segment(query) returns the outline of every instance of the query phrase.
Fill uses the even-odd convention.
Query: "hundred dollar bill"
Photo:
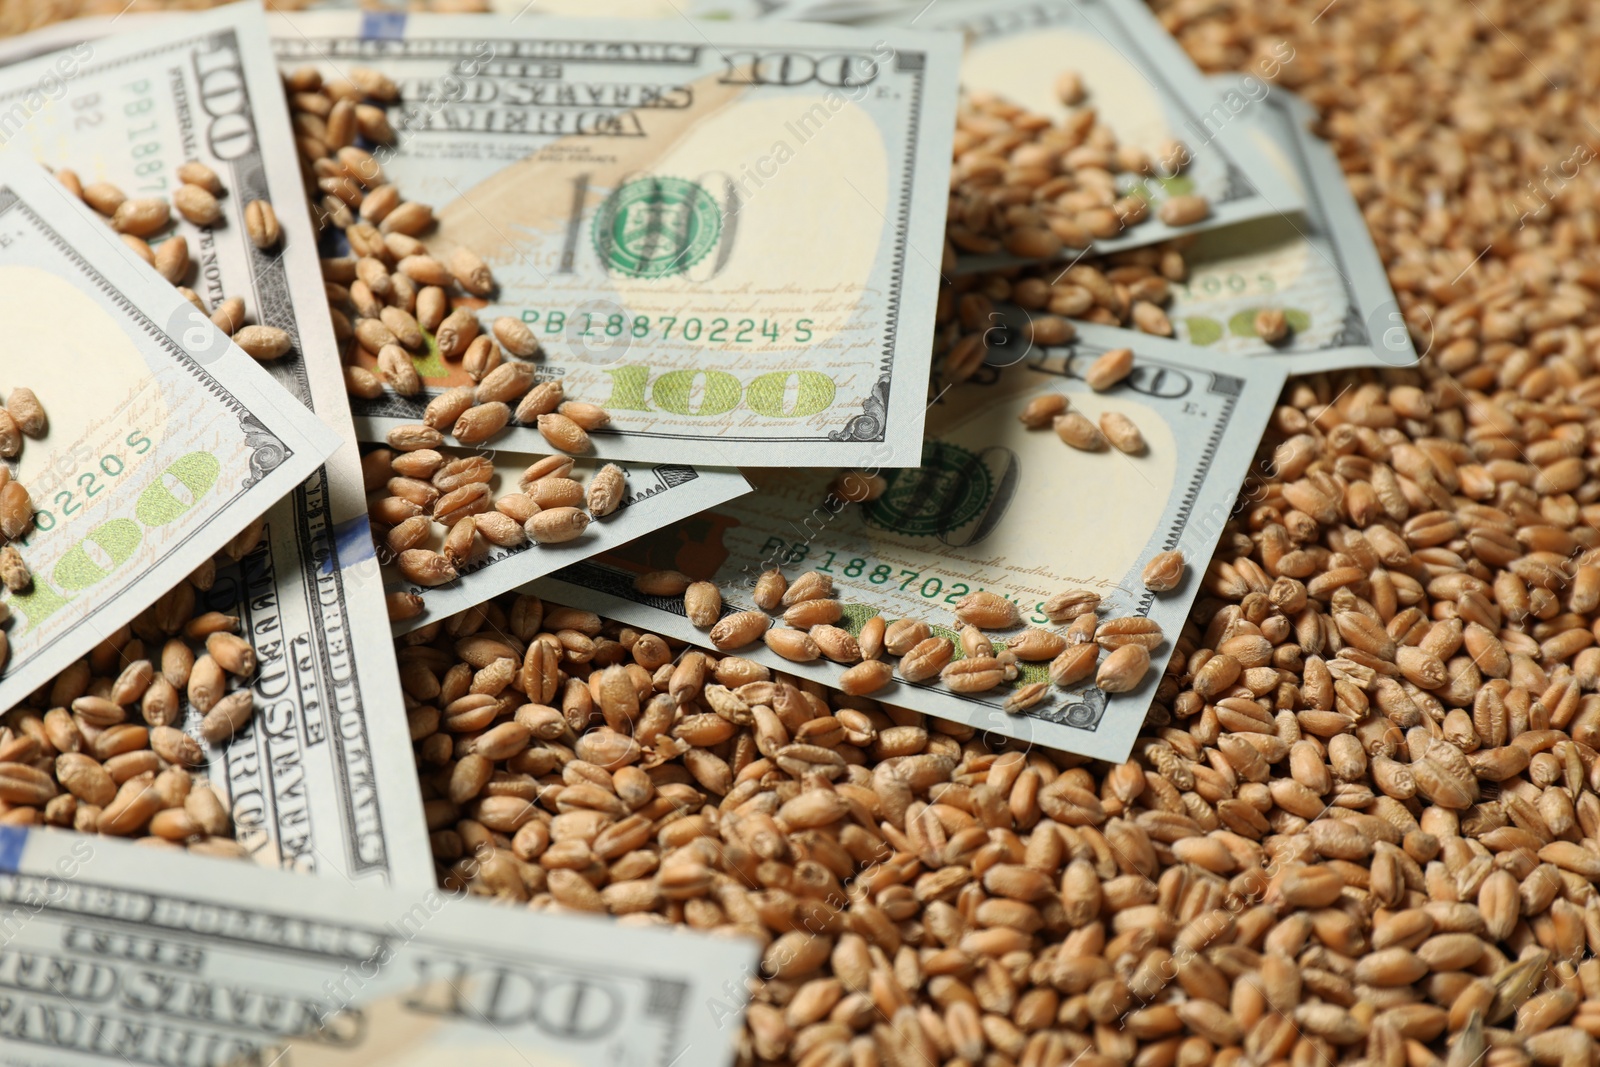
[[[1085,102],[1116,132],[1119,142],[1143,148],[1156,158],[1161,145],[1175,139],[1186,146],[1191,160],[1179,173],[1157,173],[1142,179],[1124,175],[1123,190],[1145,196],[1156,206],[1174,194],[1200,194],[1210,202],[1210,215],[1194,225],[1173,228],[1160,220],[1153,209],[1149,218],[1093,245],[1097,253],[1138,246],[1297,209],[1301,199],[1244,129],[1215,104],[1218,93],[1140,0],[941,0],[933,4],[909,1],[865,21],[874,26],[915,26],[922,30],[961,31],[968,42],[959,73],[963,89],[991,92],[1036,113],[1058,120],[1072,110],[1062,103],[1055,87],[1062,71],[1078,73],[1085,90]],[[958,271],[986,270],[1024,262],[1009,254],[961,256]],[[1272,75],[1295,58],[1292,46],[1283,41],[1271,55]],[[803,17],[827,17],[829,9],[810,8]],[[847,4],[830,10],[837,17],[852,18]]]
[[[99,1067],[453,1067],[470,1063],[530,1067],[723,1067],[731,1063],[757,955],[756,942],[669,928],[630,927],[608,918],[513,909],[431,886],[384,892],[65,832],[0,826],[0,984],[0,1065]],[[505,862],[489,853],[476,863]]]
[[[1172,301],[1167,310],[1177,336],[1195,345],[1259,360],[1281,357],[1291,374],[1359,366],[1410,366],[1419,358],[1365,222],[1332,149],[1309,131],[1315,111],[1298,97],[1253,75],[1230,74],[1210,79],[1221,92],[1221,106],[1260,140],[1276,167],[1303,191],[1304,211],[1201,233],[1185,253],[1189,277],[1171,286]],[[1284,343],[1269,346],[1255,334],[1254,316],[1263,309],[1283,310],[1291,331]]]
[[[225,188],[222,223],[205,231],[179,221],[194,256],[190,284],[210,307],[225,297],[243,297],[249,320],[287,330],[292,350],[266,369],[303,407],[299,420],[324,423],[342,437],[340,450],[265,516],[266,533],[257,549],[219,575],[201,606],[239,616],[241,632],[256,645],[260,667],[254,682],[258,712],[252,724],[212,758],[210,779],[230,800],[237,835],[261,863],[345,878],[417,887],[432,883],[432,866],[378,570],[370,541],[359,461],[286,108],[259,8],[239,5],[181,18],[100,23],[114,35],[0,69],[0,136],[51,165],[75,168],[83,181],[110,180],[130,196],[170,195],[179,164],[198,159],[218,173]],[[244,206],[256,198],[272,202],[284,234],[279,245],[264,252],[250,244],[243,221]]]
[[[16,389],[31,389],[48,421],[23,439],[10,416],[0,420],[0,432],[22,447],[0,470],[25,489],[33,509],[31,527],[11,540],[31,574],[29,585],[0,592],[0,621],[11,655],[0,659],[0,709],[10,708],[157,600],[309,474],[340,442],[332,430],[299,416],[293,401],[261,368],[137,257],[105,223],[25,155],[0,153],[0,329],[12,354],[0,361],[0,395],[22,412]]]
[[[514,547],[495,546],[480,538],[476,553],[457,569],[458,578],[446,584],[429,588],[405,580],[386,545],[381,550],[387,591],[420,594],[425,606],[423,614],[392,624],[397,635],[471,607],[553,571],[658,530],[666,530],[697,513],[749,492],[750,485],[736,470],[665,464],[620,464],[625,476],[625,493],[615,513],[594,521],[574,540],[558,544],[525,543]],[[496,470],[490,484],[495,497],[518,491],[519,478],[538,457],[499,451],[491,456]],[[568,477],[583,483],[591,483],[600,462],[580,459]],[[440,549],[443,542],[443,528],[436,523],[431,540],[423,547]],[[446,449],[451,459],[461,453]]]
[[[873,615],[925,621],[938,636],[957,637],[953,606],[969,593],[988,590],[1015,602],[1024,625],[1059,631],[1042,612],[1043,601],[1070,588],[1101,595],[1100,617],[1147,616],[1165,633],[1143,685],[1128,694],[1108,697],[1089,680],[1065,690],[1053,687],[1041,702],[1019,714],[1007,713],[1003,702],[1020,686],[1048,680],[1044,662],[1024,663],[1016,682],[979,694],[959,695],[938,681],[911,685],[899,679],[873,696],[893,704],[1045,746],[1118,762],[1127,756],[1284,381],[1281,370],[1208,355],[1170,340],[1138,337],[1132,375],[1106,393],[1089,391],[1081,375],[1104,348],[1088,343],[1031,352],[1012,367],[983,367],[972,381],[943,390],[930,410],[928,436],[919,468],[879,471],[888,489],[871,505],[846,504],[829,490],[830,471],[746,470],[755,493],[532,584],[528,589],[558,602],[578,604],[677,638],[704,644],[708,638],[684,616],[682,600],[637,593],[632,582],[639,573],[668,568],[718,583],[728,611],[752,610],[751,587],[759,573],[776,566],[790,579],[812,569],[830,577],[852,634]],[[1141,455],[1073,450],[1048,429],[1027,430],[1017,418],[1030,401],[1059,392],[1092,421],[1111,411],[1130,418],[1147,443]],[[1158,596],[1142,587],[1141,569],[1156,552],[1180,549],[1189,563],[1181,586]],[[758,645],[740,653],[782,670],[835,685],[844,668],[825,662],[794,664]],[[1020,631],[995,634],[997,648]]]
[[[407,196],[433,205],[439,224],[430,249],[472,248],[491,264],[500,289],[479,317],[515,316],[527,324],[542,345],[541,373],[565,381],[567,396],[606,406],[613,422],[592,438],[600,458],[720,465],[901,464],[915,462],[921,439],[954,118],[956,40],[953,36],[780,23],[584,21],[306,13],[273,16],[277,58],[287,68],[311,63],[330,75],[350,66],[373,66],[398,82],[402,99],[389,110],[398,144],[379,153],[386,176]],[[353,401],[358,433],[375,441],[395,425],[417,422],[429,398],[466,379],[460,368],[433,357],[418,359],[422,393]],[[514,423],[496,447],[535,452],[546,447],[535,428]]]

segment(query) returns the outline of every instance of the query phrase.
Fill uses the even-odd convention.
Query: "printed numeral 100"
[[[162,527],[185,515],[216,482],[221,466],[211,453],[191,452],[175,460],[141,492],[133,508],[134,520],[124,517],[110,518],[98,524],[58,559],[48,576],[35,573],[31,589],[25,594],[13,594],[8,604],[25,618],[28,629],[41,625],[51,614],[68,605],[74,596],[100,583],[134,556],[142,544],[144,530]],[[189,500],[185,500],[173,493],[168,479],[185,487]]]
[[[609,410],[660,411],[687,416],[712,416],[724,414],[743,405],[755,413],[772,418],[801,418],[818,414],[832,405],[837,390],[834,381],[823,373],[807,370],[779,370],[760,375],[744,386],[736,376],[725,371],[698,369],[674,370],[652,377],[651,367],[643,365],[627,365],[604,370],[613,380],[613,392],[605,405]]]

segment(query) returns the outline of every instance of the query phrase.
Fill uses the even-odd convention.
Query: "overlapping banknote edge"
[[[1189,304],[1176,299],[1168,309],[1177,339],[1217,358],[1243,360],[1250,366],[1274,365],[1288,375],[1361,367],[1410,367],[1419,360],[1411,336],[1364,221],[1331,148],[1310,130],[1314,109],[1289,91],[1278,87],[1238,89],[1239,75],[1217,75],[1211,81],[1238,94],[1239,120],[1273,145],[1306,191],[1304,209],[1282,217],[1283,228],[1314,267],[1325,267],[1335,274],[1338,293],[1328,303],[1341,309],[1338,329],[1326,341],[1304,340],[1293,330],[1284,342],[1274,345],[1255,338],[1251,321],[1256,310],[1279,307],[1294,298],[1292,287],[1278,284],[1273,295],[1259,297],[1246,309],[1226,305],[1213,312],[1203,300]],[[1151,335],[1132,329],[1075,320],[1074,327],[1083,340],[1106,347],[1130,346]],[[1229,259],[1205,259],[1204,241],[1229,239],[1229,228],[1209,232],[1186,256],[1190,283],[1203,274],[1228,272]],[[1190,332],[1198,315],[1228,331],[1252,330],[1248,337],[1223,348],[1198,343]],[[1021,309],[1003,304],[998,313],[1010,324],[1023,327],[1031,316]],[[1258,230],[1260,221],[1240,225],[1241,235]]]
[[[382,891],[61,831],[4,826],[0,828],[0,907],[7,915],[7,950],[32,960],[60,960],[59,982],[14,990],[6,1012],[70,1007],[85,1026],[8,1028],[12,1055],[29,1043],[51,1064],[100,1064],[114,1054],[133,1062],[165,1062],[140,1055],[142,1044],[184,1037],[212,1038],[217,1063],[291,1062],[330,1065],[454,1065],[475,1045],[525,1061],[599,1067],[622,1061],[660,1067],[689,1063],[717,1067],[731,1062],[760,948],[754,940],[622,923],[611,917],[513,910],[435,886]],[[288,1000],[294,1011],[174,1013],[156,1025],[134,991],[147,981],[186,983],[199,1004],[216,995]],[[74,983],[92,969],[98,990],[124,989],[129,998],[94,994]]]
[[[592,522],[583,536],[567,543],[542,545],[529,542],[514,549],[495,549],[459,570],[461,576],[446,585],[431,588],[413,587],[397,574],[390,575],[389,591],[413,592],[423,597],[426,610],[419,616],[390,623],[396,637],[472,607],[561,568],[622,545],[649,532],[675,524],[692,515],[750,492],[750,485],[738,470],[665,465],[624,467],[628,477],[628,495],[613,515]],[[535,456],[508,457],[502,453],[496,458],[514,458],[519,466],[535,461]]]
[[[1292,92],[1248,75],[1220,74],[1208,79],[1222,91],[1230,111],[1237,109],[1238,119],[1281,152],[1304,192],[1304,208],[1282,219],[1310,256],[1337,275],[1338,301],[1345,310],[1337,332],[1329,340],[1300,342],[1294,332],[1277,346],[1255,340],[1252,347],[1229,350],[1254,362],[1279,362],[1290,375],[1359,367],[1414,367],[1419,357],[1375,245],[1331,146],[1311,131],[1316,110]],[[1174,324],[1179,339],[1195,343],[1183,315],[1187,307],[1174,307]],[[1215,264],[1190,258],[1191,275]],[[1227,317],[1221,326],[1229,331],[1247,311]],[[1268,297],[1259,302],[1264,309],[1279,304]],[[1223,229],[1208,236],[1223,239],[1228,232]]]
[[[246,2],[198,13],[157,12],[74,20],[0,42],[0,85],[47,86],[59,50],[78,40],[95,41],[124,70],[130,55],[161,52],[186,31],[196,36],[234,30],[243,62],[257,84],[251,98],[259,133],[278,141],[261,156],[282,229],[288,305],[308,310],[292,317],[301,358],[281,360],[272,368],[318,419],[338,432],[344,443],[318,472],[267,512],[265,547],[233,569],[240,597],[218,607],[260,621],[295,685],[265,694],[275,729],[251,724],[224,748],[210,750],[211,777],[238,813],[237,786],[247,784],[259,809],[274,823],[263,846],[251,848],[259,862],[416,889],[433,883],[432,860],[410,744],[401,719],[385,724],[383,716],[400,716],[403,705],[378,567],[371,542],[357,446],[332,325],[326,311],[315,244],[284,101],[260,6]],[[289,625],[283,625],[284,611],[304,612]]]
[[[17,212],[65,256],[44,266],[51,275],[64,276],[67,265],[75,265],[96,289],[109,294],[124,315],[114,321],[144,356],[151,350],[192,377],[196,395],[211,394],[237,412],[241,430],[253,447],[243,485],[231,503],[193,530],[160,561],[100,593],[95,607],[71,631],[35,652],[15,637],[17,622],[13,622],[12,655],[0,677],[0,707],[11,707],[96,646],[203,563],[261,513],[289,492],[339,447],[339,436],[319,422],[305,418],[288,394],[255,361],[227,339],[123,243],[94,213],[18,149],[0,153],[0,212]],[[6,597],[21,622],[27,613],[18,598],[57,591],[55,574],[35,573],[32,589]],[[65,445],[46,439],[26,445],[30,451]],[[27,385],[26,369],[13,368],[14,384]],[[52,396],[55,405],[68,399]],[[34,532],[41,541],[49,532]]]
[[[1128,602],[1101,615],[1143,614],[1159,622],[1166,639],[1151,655],[1151,668],[1143,684],[1131,693],[1109,697],[1088,683],[1068,691],[1055,688],[1040,706],[1015,716],[1002,707],[1012,686],[974,695],[959,695],[935,681],[912,685],[898,679],[873,698],[1028,743],[1113,761],[1127,758],[1176,639],[1200,590],[1206,566],[1240,494],[1249,490],[1247,474],[1286,377],[1278,367],[1216,357],[1175,341],[1139,335],[1133,337],[1138,365],[1175,367],[1206,382],[1206,396],[1220,405],[1214,427],[1172,486],[1168,503],[1176,520],[1159,526],[1117,585]],[[632,585],[639,570],[598,558],[531,583],[523,590],[557,603],[575,605],[708,648],[707,632],[688,623],[681,597],[656,597],[639,593]],[[782,671],[837,687],[845,667],[822,660],[801,664],[785,660],[759,642],[733,652]],[[1155,552],[1180,548],[1188,564],[1180,587],[1157,596],[1144,591],[1139,571]],[[1070,391],[1086,391],[1080,375],[1092,360],[1112,346],[1080,338],[1075,344],[1032,354],[1030,360],[1062,362]],[[1116,537],[1118,532],[1094,527],[1094,488],[1089,486],[1068,508],[1095,536]],[[724,592],[724,614],[755,609],[748,596]],[[790,580],[814,564],[809,561],[782,568]],[[769,564],[729,559],[724,565],[732,571],[744,562],[760,569]],[[849,602],[849,592],[835,587],[835,597]],[[1014,521],[1046,521],[1036,516],[1017,516]],[[957,628],[953,620],[924,619]],[[1015,630],[993,635],[998,639],[1016,635]],[[1071,550],[1064,536],[1061,551]]]
[[[922,438],[924,406],[921,395],[899,383],[921,380],[930,366],[933,334],[932,309],[938,286],[948,169],[954,128],[954,39],[948,34],[900,30],[893,50],[924,52],[929,85],[918,107],[922,122],[906,167],[916,175],[904,214],[908,221],[898,275],[902,295],[893,322],[892,352],[878,359],[881,375],[877,391],[866,397],[862,413],[834,430],[798,444],[793,440],[731,442],[721,437],[678,434],[666,439],[605,428],[590,435],[595,457],[638,464],[666,460],[704,466],[902,465],[913,463]],[[551,17],[510,21],[493,16],[312,11],[271,13],[268,23],[275,40],[310,49],[327,38],[373,41],[404,38],[408,26],[424,27],[430,37],[461,35],[474,40],[487,39],[497,26],[509,37],[537,32],[540,39],[646,36],[653,27],[694,47],[731,48],[753,32],[780,33],[784,42],[870,46],[882,36],[835,25],[765,22],[757,24],[666,20],[581,20]],[[353,402],[355,427],[362,440],[380,444],[390,430],[418,421],[417,416],[374,413],[372,403]],[[549,445],[534,427],[514,424],[490,442],[493,447],[529,453],[547,450]],[[361,63],[383,70],[381,47],[347,48],[338,61],[359,53]],[[283,61],[291,66],[309,61],[305,56]]]
[[[1220,153],[1229,176],[1224,196],[1211,202],[1210,216],[1190,226],[1171,227],[1155,216],[1123,229],[1116,237],[1095,240],[1088,252],[1105,253],[1161,242],[1185,234],[1201,233],[1247,220],[1278,215],[1302,208],[1301,197],[1291,184],[1283,180],[1240,125],[1224,117],[1212,127],[1206,121],[1215,117],[1217,91],[1141,0],[941,0],[933,5],[909,4],[875,9],[879,13],[847,18],[845,6],[804,8],[794,18],[835,17],[854,25],[887,26],[914,24],[919,28],[975,30],[1008,13],[1038,15],[1053,7],[1069,13],[1114,49],[1159,94],[1167,114],[1177,116],[1184,128],[1173,135],[1184,142],[1195,159],[1206,153]],[[1006,253],[960,255],[957,273],[985,271],[1038,262]],[[1090,98],[1087,102],[1111,113],[1117,103]],[[1085,253],[1067,248],[1056,258],[1070,260]],[[1070,57],[1061,57],[1063,71],[1071,66]]]

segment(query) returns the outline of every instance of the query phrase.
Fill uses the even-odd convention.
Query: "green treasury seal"
[[[995,493],[995,481],[983,457],[957,445],[937,440],[925,441],[921,467],[884,471],[889,486],[881,497],[866,508],[864,517],[869,524],[904,535],[946,537],[986,512]]]
[[[631,180],[614,191],[602,206],[593,223],[593,235],[598,256],[610,269],[634,277],[664,277],[682,273],[717,246],[721,231],[721,215],[713,197],[697,183],[674,177],[648,177]]]

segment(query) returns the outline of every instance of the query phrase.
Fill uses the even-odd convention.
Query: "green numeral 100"
[[[26,625],[19,633],[42,624],[45,619],[69,603],[73,596],[98,584],[131,558],[141,545],[144,528],[157,528],[171,523],[192,509],[202,495],[215,485],[221,466],[209,452],[191,452],[174,461],[142,491],[133,509],[136,520],[115,517],[100,523],[57,560],[48,577],[35,573],[31,589],[26,594],[13,594],[9,601],[11,608],[25,617]],[[168,476],[184,486],[192,498],[187,502],[177,497],[165,483]]]
[[[774,418],[798,418],[811,416],[826,410],[834,401],[837,386],[827,375],[809,370],[768,372],[751,380],[746,388],[734,374],[715,370],[674,370],[651,378],[651,369],[644,365],[628,365],[604,370],[613,379],[613,392],[605,405],[609,410],[661,411],[686,416],[714,416],[730,412],[742,404],[758,414]],[[691,402],[697,381],[702,389],[697,406]],[[794,386],[792,401],[788,398],[791,380]]]

